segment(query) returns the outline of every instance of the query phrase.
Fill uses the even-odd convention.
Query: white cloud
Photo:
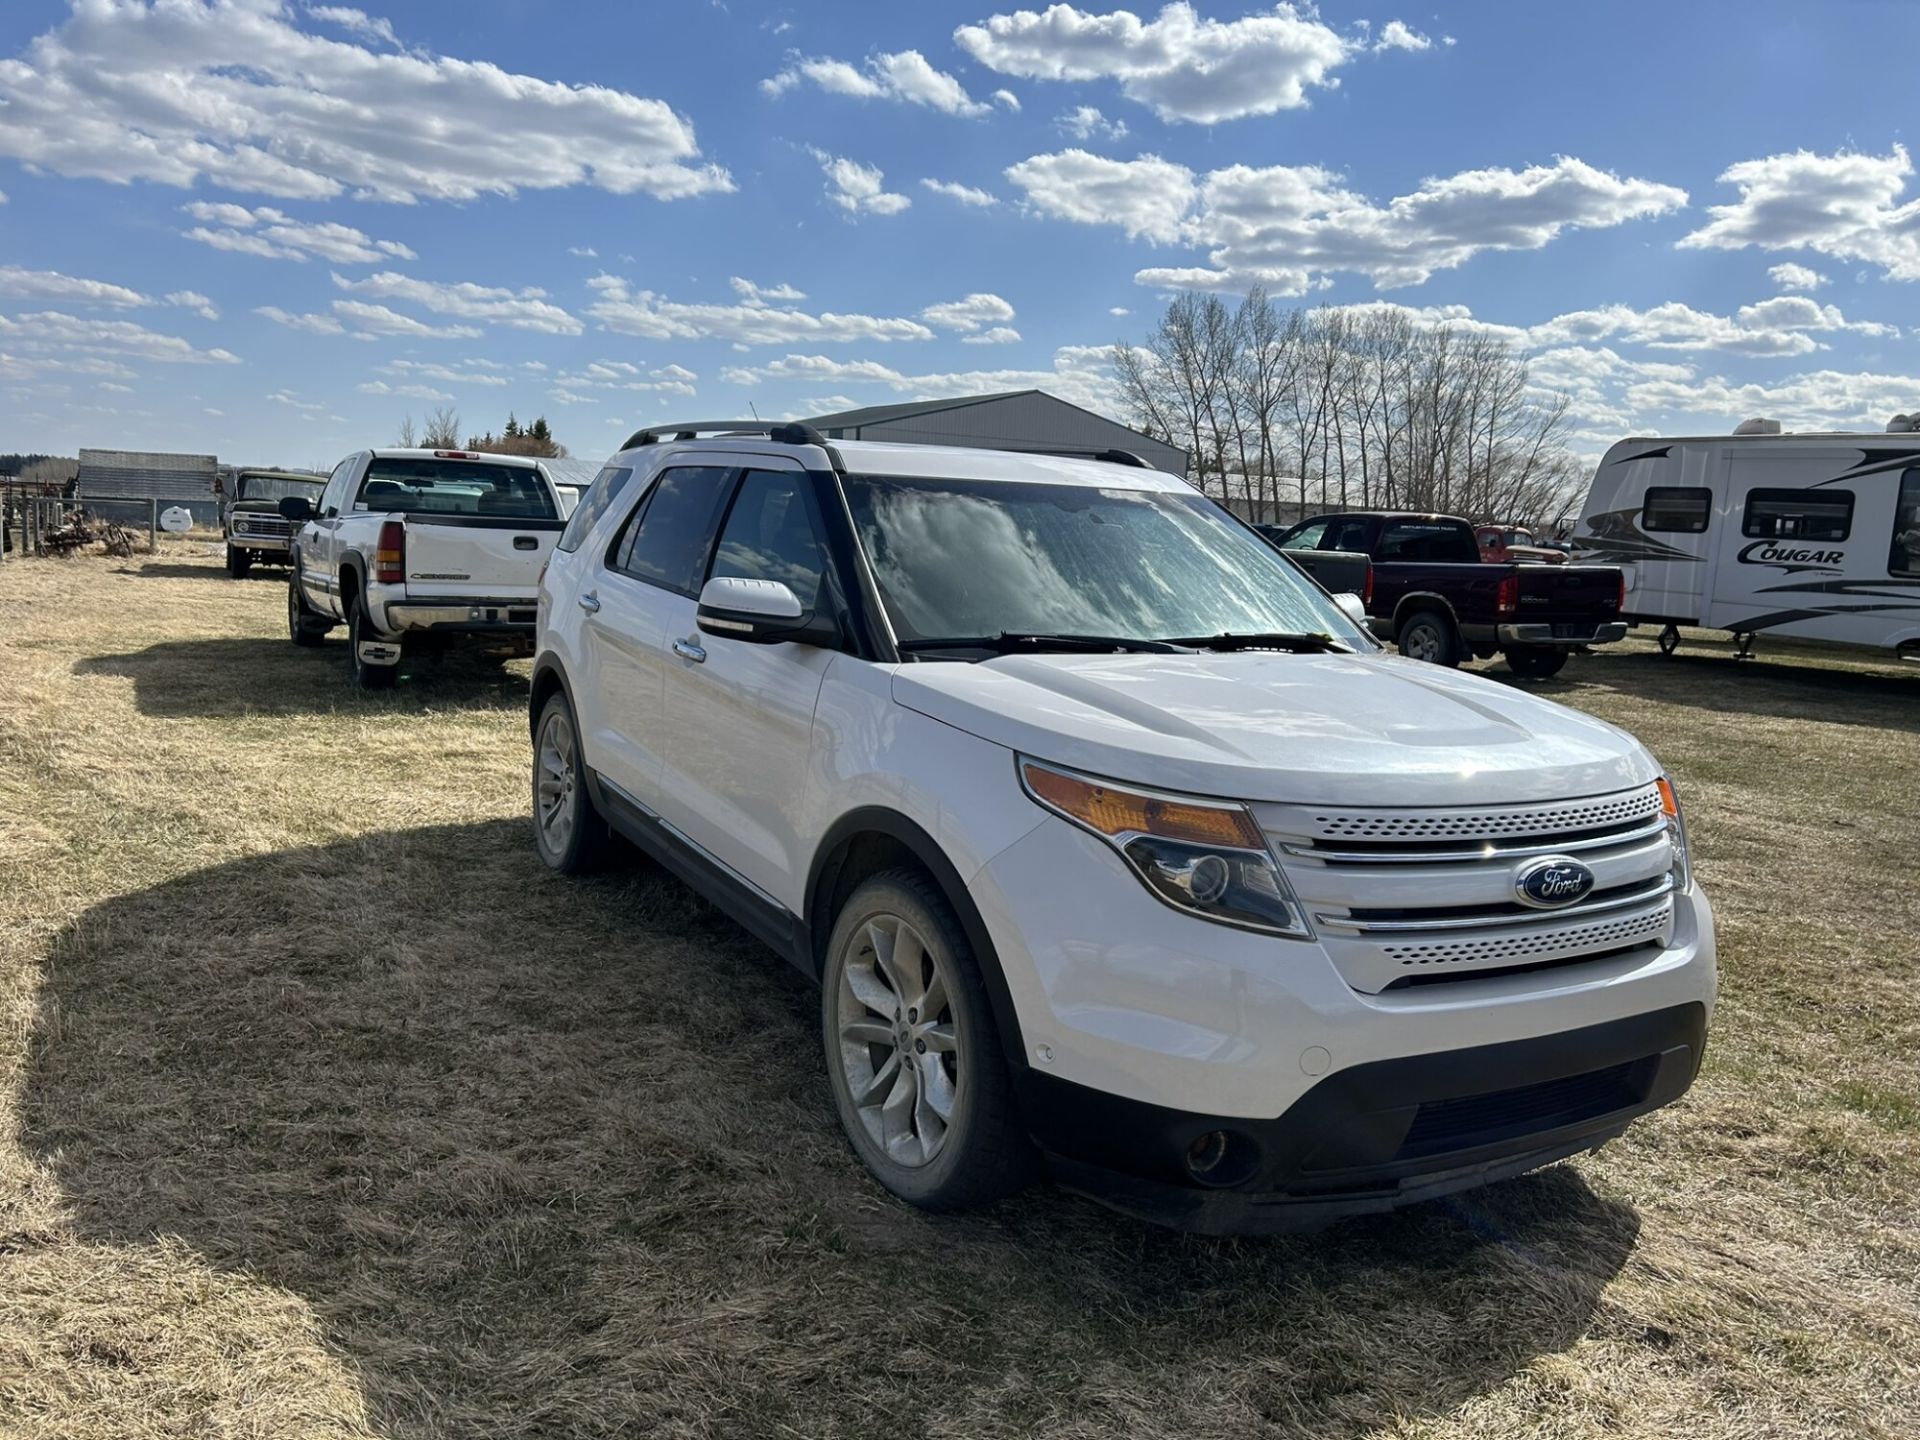
[[[1412,29],[1402,21],[1396,19],[1386,23],[1372,47],[1375,52],[1396,49],[1415,52],[1426,51],[1432,47],[1433,41],[1427,36]]]
[[[1568,228],[1603,228],[1683,207],[1686,192],[1656,182],[1616,176],[1569,157],[1524,170],[1482,169],[1423,181],[1418,189],[1380,205],[1342,185],[1340,177],[1316,166],[1228,167],[1201,175],[1153,155],[1120,162],[1071,149],[1019,162],[1005,172],[1037,211],[1082,223],[1115,225],[1136,238],[1207,246],[1208,266],[1154,267],[1140,271],[1135,279],[1150,285],[1235,290],[1260,282],[1277,294],[1297,295],[1322,286],[1338,271],[1365,274],[1381,289],[1425,282],[1435,271],[1457,267],[1484,250],[1537,250]]]
[[[360,9],[341,6],[318,6],[308,5],[308,14],[320,22],[332,24],[367,38],[380,40],[398,49],[403,49],[389,20],[369,16]]]
[[[357,294],[416,305],[434,313],[549,334],[578,335],[585,329],[576,317],[545,299],[546,291],[532,287],[517,291],[467,282],[445,283],[422,280],[385,270],[354,281],[335,273],[332,278],[337,287]]]
[[[1201,17],[1190,3],[1173,3],[1148,22],[1126,9],[1100,15],[1057,3],[1042,12],[1019,11],[956,29],[955,42],[976,60],[999,73],[1035,79],[1070,81],[1114,79],[1128,98],[1151,107],[1162,119],[1208,124],[1305,106],[1308,88],[1337,85],[1335,71],[1364,48],[1323,23],[1313,11],[1282,3],[1270,11],[1224,22]]]
[[[335,222],[301,222],[270,206],[253,209],[234,204],[196,201],[181,207],[186,214],[205,223],[183,233],[189,238],[226,251],[302,262],[315,257],[341,264],[373,263],[386,259],[416,260],[415,252],[401,242],[373,239],[359,229]]]
[[[590,246],[569,247],[567,253],[575,257],[590,258],[598,258],[598,251]]]
[[[858,403],[850,397],[838,394],[810,397],[800,401],[800,408],[796,413],[794,418],[838,413],[858,407]]]
[[[1120,317],[1130,316],[1131,312],[1129,307],[1115,306],[1109,308],[1108,312],[1111,316]]]
[[[9,118],[0,131],[0,154],[52,173],[124,183],[139,179],[186,188],[200,182],[287,198],[324,199],[344,194],[392,201],[455,200],[581,185],[671,199],[733,188],[724,169],[700,162],[693,126],[664,102],[600,86],[560,84],[482,63],[417,53],[388,53],[300,30],[293,10],[276,0],[171,0],[153,5],[84,0],[65,23],[34,38],[20,58],[0,62],[0,102]],[[328,7],[338,24],[347,7]]]
[[[828,178],[827,196],[832,202],[852,214],[867,213],[886,215],[896,214],[910,207],[912,201],[903,194],[887,192],[884,188],[884,174],[879,168],[814,149],[809,151],[817,159]]]
[[[56,271],[30,270],[14,265],[0,265],[0,298],[49,301],[122,308],[136,308],[153,304],[150,297],[130,288],[113,283],[72,276]]]
[[[971,207],[984,208],[998,206],[999,198],[987,191],[960,183],[928,178],[923,178],[920,183],[925,188],[934,193],[940,194]]]
[[[1626,405],[1638,413],[1663,413],[1708,417],[1712,431],[1727,430],[1740,419],[1758,414],[1781,420],[1788,430],[1880,430],[1893,414],[1910,412],[1920,391],[1920,376],[1828,370],[1801,373],[1773,383],[1738,382],[1723,376],[1648,380],[1626,387],[1623,398]]]
[[[1044,370],[1018,369],[984,370],[914,375],[871,360],[837,360],[826,356],[791,354],[761,367],[731,367],[720,374],[723,381],[750,386],[770,381],[810,384],[877,385],[916,398],[1041,388],[1085,407],[1111,412],[1117,408],[1118,396],[1109,346],[1068,346],[1055,351],[1052,368]]]
[[[1810,291],[1821,287],[1828,283],[1828,279],[1824,274],[1809,267],[1791,262],[1787,262],[1771,267],[1767,272],[1770,279],[1783,290],[1803,290]]]
[[[1022,107],[1018,97],[1008,90],[1004,89],[998,89],[990,96],[993,102],[1001,105],[1012,113],[1019,113]],[[0,201],[4,201],[4,196],[0,194]]]
[[[1769,250],[1807,249],[1838,259],[1863,262],[1880,267],[1891,280],[1920,281],[1920,199],[1898,204],[1914,168],[1904,147],[1896,144],[1886,157],[1845,152],[1822,156],[1804,150],[1737,163],[1720,174],[1720,182],[1737,186],[1741,197],[1733,204],[1710,207],[1711,221],[1678,241],[1680,248],[1740,249],[1753,246]]]
[[[930,340],[935,333],[926,325],[909,318],[803,311],[781,303],[722,304],[674,302],[650,290],[632,290],[625,279],[603,274],[589,282],[599,297],[586,311],[608,331],[660,340],[721,339],[742,345]]]
[[[1002,324],[1012,320],[1017,312],[1011,304],[996,294],[975,292],[959,300],[930,305],[921,312],[921,318],[939,328],[966,333],[976,332],[984,326]]]
[[[444,392],[427,385],[414,383],[392,386],[383,381],[376,380],[362,383],[357,387],[361,393],[378,396],[389,396],[435,402],[451,402],[455,397],[450,393]]]
[[[302,401],[288,389],[283,388],[267,395],[265,399],[271,403],[277,403],[300,411],[317,412],[327,408],[323,403]]]
[[[771,286],[762,286],[741,277],[732,277],[729,284],[742,299],[744,304],[759,305],[771,302],[794,302],[807,298],[803,292],[788,284],[782,283]]]
[[[338,319],[330,315],[314,314],[295,314],[275,306],[262,306],[255,309],[255,313],[285,327],[317,334],[338,335],[344,333],[344,327]]]
[[[393,310],[387,306],[347,300],[334,300],[331,308],[366,333],[424,339],[457,339],[478,337],[482,332],[473,326],[459,325],[436,328]]]
[[[646,371],[630,362],[603,360],[589,363],[576,372],[557,374],[553,382],[560,390],[583,391],[592,389],[695,396],[697,374],[676,363]],[[592,397],[581,395],[574,403],[584,403]]]
[[[1123,121],[1108,120],[1098,108],[1090,105],[1081,105],[1059,117],[1055,122],[1056,126],[1074,138],[1083,141],[1096,137],[1118,140],[1128,135],[1128,128]]]
[[[555,388],[548,392],[549,397],[553,402],[564,405],[591,404],[599,403],[595,397],[579,394],[565,388]]]
[[[411,378],[416,381],[437,380],[443,383],[494,388],[503,387],[509,383],[507,377],[497,372],[502,368],[495,363],[477,359],[448,364],[397,359],[380,366],[381,372],[403,379]]]
[[[210,298],[196,291],[184,290],[167,293],[165,297],[165,304],[191,310],[202,318],[211,321],[218,321],[221,317],[221,313],[217,306]]]
[[[238,357],[223,348],[199,350],[182,338],[156,333],[132,322],[83,319],[58,310],[0,317],[0,345],[16,347],[25,352],[50,354],[67,363],[56,365],[45,361],[46,368],[72,368],[74,356],[113,356],[164,363],[239,364]],[[108,373],[124,374],[124,368],[115,366]]]
[[[1002,325],[962,337],[961,343],[969,345],[984,345],[1014,343],[1020,341],[1022,337],[1016,329]]]
[[[799,58],[778,74],[762,82],[764,92],[775,97],[805,81],[831,93],[865,99],[889,99],[920,105],[951,115],[975,117],[988,113],[991,106],[974,100],[954,77],[935,68],[918,50],[871,55],[862,69],[841,60],[821,58]]]

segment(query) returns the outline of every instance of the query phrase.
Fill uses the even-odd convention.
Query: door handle
[[[704,663],[707,658],[707,650],[690,640],[675,639],[671,645],[674,653],[684,659],[694,663]]]
[[[601,605],[596,593],[590,591],[580,594],[577,598],[577,603],[582,610],[590,614],[599,612]]]

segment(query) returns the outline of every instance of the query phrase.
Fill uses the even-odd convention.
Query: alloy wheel
[[[962,1058],[953,1014],[948,966],[912,925],[896,914],[874,915],[849,937],[837,989],[835,1016],[840,1063],[855,1112],[867,1135],[895,1163],[914,1170],[935,1161],[947,1141],[960,1083]]]
[[[548,716],[541,730],[538,750],[537,817],[542,836],[551,855],[564,855],[573,831],[576,817],[575,742],[571,724],[563,710],[555,709]]]

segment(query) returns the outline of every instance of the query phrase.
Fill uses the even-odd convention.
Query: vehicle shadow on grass
[[[1044,1186],[979,1216],[925,1216],[886,1197],[857,1165],[837,1131],[818,1054],[816,994],[800,977],[674,881],[638,864],[587,882],[548,875],[519,820],[388,832],[216,866],[94,907],[52,943],[27,1075],[25,1143],[52,1171],[82,1239],[152,1254],[157,1237],[180,1236],[166,1263],[204,1265],[298,1296],[384,1434],[1020,1435],[1070,1422],[1075,1434],[1357,1436],[1407,1418],[1445,1414],[1583,1336],[1637,1237],[1638,1217],[1565,1166],[1460,1199],[1289,1240],[1219,1241],[1160,1232]],[[234,1334],[190,1393],[266,1402],[303,1380]],[[123,1328],[131,1367],[154,1364],[135,1322]]]
[[[260,714],[321,714],[359,707],[384,713],[423,713],[457,707],[526,706],[530,685],[525,670],[469,650],[407,658],[395,688],[378,693],[357,690],[350,677],[343,630],[315,649],[296,648],[284,637],[228,637],[165,641],[125,654],[89,657],[74,663],[74,675],[126,677],[134,682],[136,707],[145,715],[167,718],[211,718]]]
[[[118,573],[146,578],[224,581],[240,584],[270,581],[284,588],[289,581],[286,568],[255,565],[243,576],[233,577],[226,570],[222,561],[214,559],[200,563],[159,561],[143,561],[134,556],[134,562],[121,569]]]

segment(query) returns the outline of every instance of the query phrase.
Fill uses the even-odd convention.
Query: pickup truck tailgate
[[[409,595],[425,597],[532,599],[536,596],[538,577],[565,524],[563,520],[410,513],[406,517],[405,570]]]
[[[1519,584],[1517,619],[1523,622],[1601,621],[1615,620],[1619,612],[1623,573],[1615,566],[1598,566],[1521,564],[1516,567]]]

